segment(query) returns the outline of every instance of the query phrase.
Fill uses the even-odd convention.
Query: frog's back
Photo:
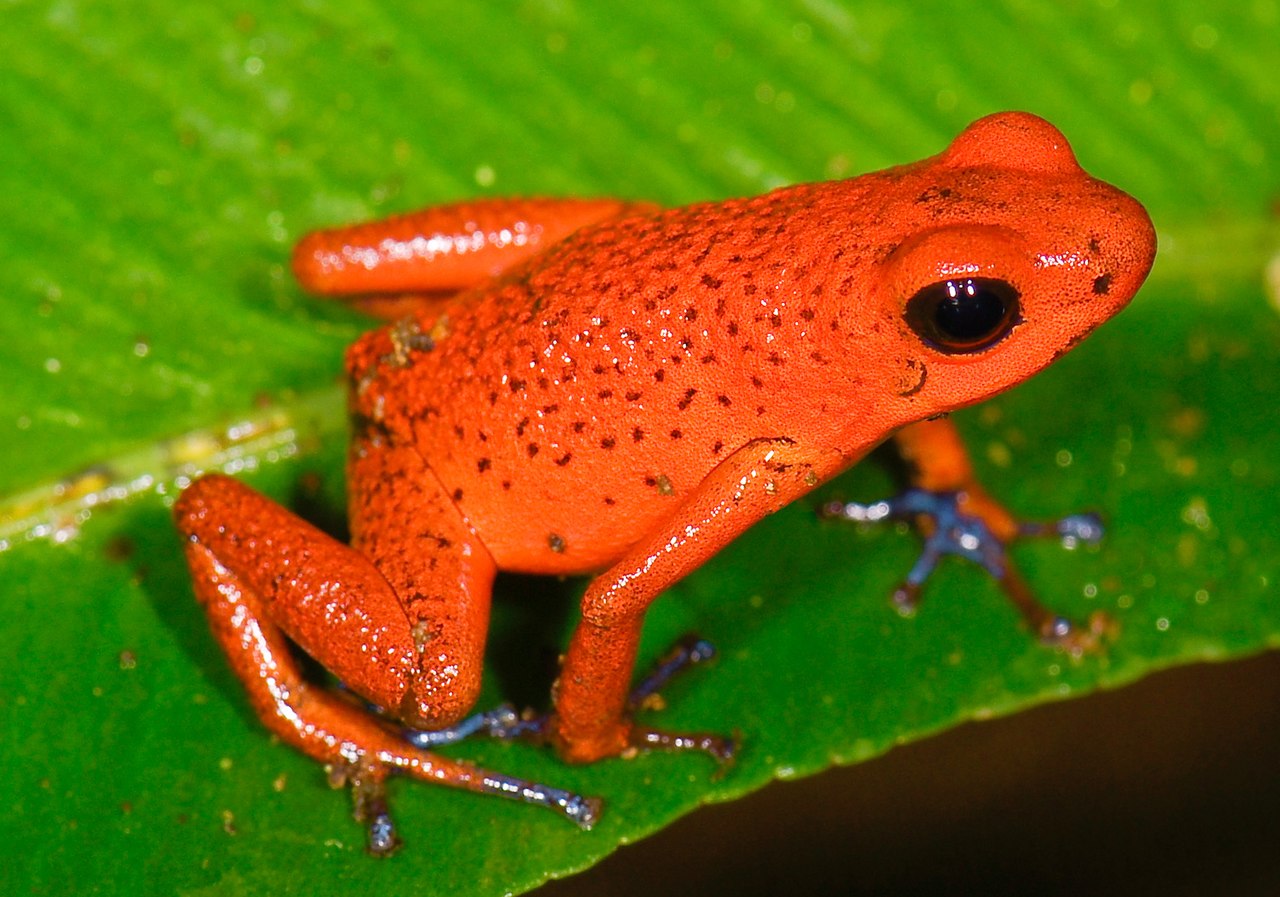
[[[802,212],[814,217],[813,185],[805,185],[746,200],[688,207],[589,228],[494,283],[461,296],[443,319],[399,322],[365,336],[348,355],[357,416],[413,441],[479,531],[502,568],[541,572],[573,572],[599,568],[616,558],[734,450],[754,438],[779,435],[811,408],[816,426],[828,412],[820,403],[779,403],[779,397],[807,392],[785,361],[820,327],[822,266],[806,262],[795,234]]]

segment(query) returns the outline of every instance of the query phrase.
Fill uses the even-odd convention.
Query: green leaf
[[[422,890],[453,895],[514,893],[584,867],[703,804],[863,758],[958,723],[1127,682],[1165,666],[1258,653],[1280,639],[1274,497],[1279,476],[1272,392],[1280,327],[1262,275],[1280,240],[1270,204],[1280,188],[1280,88],[1272,74],[1280,43],[1274,3],[1208,13],[1195,4],[1135,4],[651,3],[621,7],[529,2],[505,9],[347,0],[263,4],[118,5],[20,0],[3,5],[0,85],[0,445],[0,566],[12,619],[0,641],[0,711],[9,760],[0,776],[4,893],[336,893]],[[392,795],[407,848],[388,863],[366,859],[345,795],[328,792],[316,765],[267,738],[203,626],[167,511],[178,483],[199,469],[226,468],[323,522],[341,519],[342,347],[367,324],[354,314],[303,297],[285,271],[289,245],[305,229],[475,194],[601,194],[682,202],[867,171],[937,152],[967,121],[999,108],[1030,108],[1061,126],[1087,169],[1141,197],[1155,217],[1163,246],[1155,275],[1131,309],[1046,374],[960,419],[992,491],[1032,518],[1099,506],[1112,524],[1102,550],[1067,553],[1050,544],[1018,548],[1022,570],[1049,603],[1076,617],[1103,608],[1124,627],[1108,654],[1075,661],[1035,644],[978,570],[946,564],[915,619],[897,619],[884,598],[911,563],[916,543],[892,531],[859,532],[816,520],[809,501],[767,520],[657,604],[646,627],[646,660],[688,628],[715,639],[721,659],[670,687],[663,725],[744,732],[740,763],[722,780],[698,757],[654,756],[569,769],[532,747],[474,743],[450,750],[503,771],[608,797],[609,815],[589,834],[533,808],[399,781]],[[511,580],[500,586],[486,699],[542,702],[580,585]],[[884,472],[864,464],[823,493],[873,499],[891,488]]]

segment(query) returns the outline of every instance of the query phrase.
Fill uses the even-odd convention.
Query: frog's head
[[[1046,121],[1025,113],[1004,113],[983,118],[966,129],[940,156],[884,174],[894,183],[895,209],[885,211],[885,218],[896,219],[898,238],[880,262],[876,288],[882,335],[891,330],[897,390],[895,414],[907,421],[973,403],[1018,383],[1054,361],[1127,304],[1147,276],[1155,254],[1155,234],[1147,213],[1135,199],[1082,171],[1063,135]]]

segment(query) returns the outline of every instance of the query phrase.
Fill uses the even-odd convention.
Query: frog
[[[390,774],[542,804],[587,829],[600,817],[602,800],[485,770],[433,749],[473,733],[537,740],[568,763],[588,763],[654,748],[691,749],[731,758],[733,738],[642,726],[636,713],[671,672],[712,656],[706,641],[679,644],[654,678],[630,688],[645,614],[652,602],[761,519],[807,495],[888,441],[901,449],[913,488],[897,505],[841,506],[836,515],[917,517],[932,541],[895,600],[910,611],[937,556],[967,552],[995,574],[1041,639],[1082,645],[1098,628],[1073,625],[1039,605],[1003,551],[1029,529],[981,487],[949,414],[1026,381],[1126,306],[1148,274],[1157,248],[1152,222],[1138,200],[1083,171],[1062,132],[1033,113],[1004,111],[974,121],[932,158],[846,179],[782,187],[762,195],[668,207],[642,200],[478,198],[307,235],[296,246],[292,269],[306,290],[347,301],[384,321],[351,344],[345,358],[352,432],[347,465],[350,543],[337,540],[234,478],[215,472],[192,481],[174,505],[197,600],[257,716],[281,740],[326,765],[334,786],[349,785],[372,853],[386,856],[400,845],[384,788]],[[591,577],[545,714],[476,713],[493,583],[498,573]],[[342,687],[317,683],[303,673],[294,646],[326,668]],[[1087,536],[1091,526],[1077,521],[1056,531]]]

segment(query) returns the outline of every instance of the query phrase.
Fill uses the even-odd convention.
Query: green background
[[[860,759],[957,724],[1132,681],[1166,666],[1256,654],[1277,641],[1276,428],[1272,387],[1280,330],[1276,315],[1280,122],[1280,8],[1268,1],[1207,13],[1193,3],[940,4],[838,3],[522,3],[475,9],[440,3],[120,4],[16,1],[0,5],[0,576],[10,612],[0,643],[0,716],[8,760],[0,777],[0,891],[7,893],[349,893],[353,890],[500,895],[573,871],[709,802]],[[898,619],[885,597],[910,564],[917,543],[892,530],[860,532],[815,520],[810,501],[771,518],[660,602],[646,628],[646,658],[692,627],[716,640],[723,657],[668,689],[664,725],[743,731],[740,765],[720,781],[700,758],[655,756],[574,770],[527,746],[471,744],[452,751],[513,773],[608,796],[609,816],[586,835],[541,811],[403,782],[391,790],[407,849],[388,863],[366,859],[345,795],[328,791],[316,766],[266,737],[202,625],[167,514],[176,486],[199,469],[226,468],[328,526],[341,519],[342,349],[368,322],[299,293],[285,269],[290,243],[306,229],[473,195],[600,194],[678,202],[759,192],[779,184],[850,175],[935,153],[972,118],[1002,108],[1026,108],[1055,121],[1089,170],[1141,198],[1162,240],[1156,271],[1132,308],[1042,377],[958,419],[992,491],[1031,518],[1098,506],[1111,524],[1102,549],[1068,553],[1049,543],[1018,548],[1018,563],[1046,601],[1077,617],[1102,608],[1119,618],[1124,633],[1107,654],[1077,662],[1035,644],[978,570],[945,564],[917,618]],[[510,580],[500,589],[486,699],[542,703],[579,585]],[[726,868],[754,868],[764,840],[807,867],[840,861],[841,845],[815,851],[814,819],[866,846],[861,791],[847,810],[824,809],[826,791],[867,786],[848,772],[820,778],[799,800],[691,816],[678,838],[760,817]],[[904,752],[903,818],[910,819],[910,782],[963,756],[1008,766],[999,727],[961,727],[939,756]],[[864,464],[823,494],[874,499],[892,488],[883,469]],[[957,815],[963,796],[941,787],[937,805],[919,800],[920,819]],[[914,869],[945,872],[946,851],[922,850]],[[895,857],[924,823],[900,825]],[[980,801],[971,828],[998,830]],[[1253,727],[1275,716],[1263,689]],[[1121,844],[1120,819],[1095,822]]]

